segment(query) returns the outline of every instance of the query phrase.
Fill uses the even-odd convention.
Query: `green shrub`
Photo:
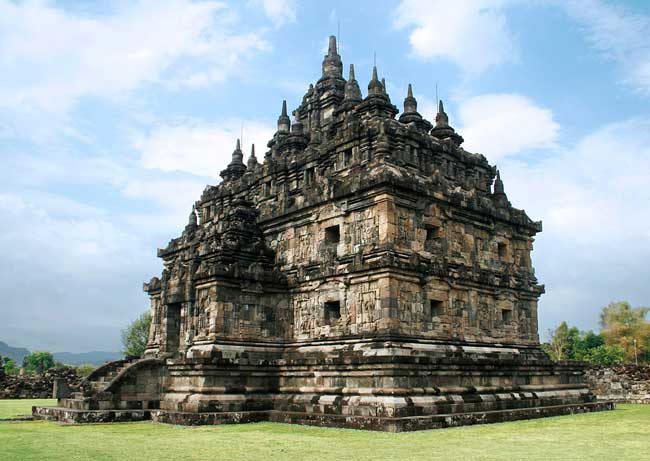
[[[121,338],[123,346],[123,352],[125,356],[142,356],[146,348],[151,321],[151,315],[149,311],[147,311],[134,321],[125,329],[122,332]]]
[[[83,364],[76,367],[76,371],[79,376],[86,377],[96,369],[96,366],[88,364]]]
[[[24,358],[23,362],[23,366],[26,372],[32,374],[43,374],[47,370],[56,366],[53,356],[50,352],[34,352]]]

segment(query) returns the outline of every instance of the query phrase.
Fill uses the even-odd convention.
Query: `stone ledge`
[[[79,410],[60,407],[32,407],[33,420],[55,421],[65,424],[91,424],[121,422],[144,421],[151,419],[151,415],[149,410],[118,410],[114,409],[100,410]]]
[[[161,410],[151,410],[151,418],[153,422],[159,423],[190,426],[207,425],[232,424],[252,423],[256,422],[269,421],[272,410],[256,411],[216,412],[199,413],[181,412],[177,412]]]
[[[33,407],[33,414],[35,420],[52,420],[70,424],[118,422],[151,420],[158,423],[190,426],[251,423],[267,421],[283,423],[391,432],[401,432],[433,429],[541,418],[546,417],[602,411],[615,409],[615,403],[610,401],[577,404],[490,411],[394,418],[388,417],[356,416],[294,412],[271,410],[261,411],[221,412],[199,413],[177,412],[161,410],[141,411],[102,410],[98,411],[83,411],[54,407]]]
[[[461,426],[523,420],[590,412],[611,410],[615,409],[615,402],[596,402],[590,403],[489,411],[395,418],[379,417],[346,416],[326,414],[314,414],[283,412],[272,412],[270,421],[295,424],[345,428],[391,432],[405,432],[410,431],[438,429]]]

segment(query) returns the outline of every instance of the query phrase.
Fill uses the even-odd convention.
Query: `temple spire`
[[[389,97],[386,91],[384,79],[380,80],[378,76],[377,66],[373,64],[372,73],[372,77],[368,85],[368,93],[358,110],[362,113],[369,113],[374,117],[383,117],[394,118],[399,111],[391,102]]]
[[[429,132],[433,125],[428,121],[423,119],[423,117],[417,111],[417,101],[413,95],[413,91],[411,83],[408,83],[407,94],[404,100],[404,112],[399,116],[399,121],[406,124],[414,123],[417,129],[424,132]]]
[[[344,94],[344,102],[361,102],[362,98],[361,92],[358,83],[355,78],[354,65],[350,64],[349,70],[349,74],[348,79],[345,85]]]
[[[278,132],[283,133],[288,133],[290,130],[290,120],[287,114],[287,105],[286,100],[283,100],[281,115],[279,116],[277,124],[277,128]]]
[[[448,121],[449,123],[449,119],[448,116],[444,110],[443,101],[439,99],[438,106],[438,111],[435,119],[436,123],[436,128],[443,127],[447,127],[449,126]]]
[[[407,95],[404,101],[404,113],[417,113],[417,101],[413,96],[412,87],[411,83],[408,84]]]
[[[449,138],[457,145],[462,144],[463,140],[462,136],[458,135],[455,131],[449,124],[449,120],[448,116],[444,110],[443,102],[439,99],[438,104],[438,112],[435,118],[435,127],[431,130],[430,134],[440,140]]]
[[[495,200],[498,205],[503,207],[507,207],[511,206],[504,189],[504,185],[500,175],[499,169],[496,172],[496,178],[494,182],[493,195]]]
[[[232,154],[232,159],[230,163],[225,170],[220,173],[221,177],[226,181],[232,179],[236,179],[242,176],[246,170],[246,166],[243,162],[243,154],[241,150],[241,142],[239,137],[236,142],[236,147]]]
[[[501,179],[499,170],[497,170],[496,178],[494,184],[494,195],[499,196],[505,196],[504,185]]]
[[[334,77],[337,78],[342,78],[342,62],[337,50],[336,36],[329,36],[328,52],[323,61],[322,66],[322,79]]]
[[[251,169],[258,165],[258,162],[255,153],[255,146],[253,143],[251,147],[251,152],[247,163],[248,169]]]
[[[239,137],[236,141],[236,146],[234,151],[233,151],[230,164],[228,166],[229,170],[232,167],[237,167],[244,166],[243,159],[243,153],[241,149],[241,143]]]
[[[378,76],[377,67],[373,65],[372,77],[368,85],[368,96],[375,95],[380,95],[385,93],[384,87],[380,81],[379,82]]]
[[[192,210],[189,216],[188,225],[189,228],[196,228],[198,224],[196,211],[196,207],[197,206],[193,205]]]
[[[336,37],[332,35],[332,36],[329,37],[328,50],[328,56],[331,56],[338,55],[337,50],[337,46]]]

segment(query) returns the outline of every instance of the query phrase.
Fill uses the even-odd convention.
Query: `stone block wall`
[[[243,286],[221,282],[197,287],[197,300],[194,310],[183,324],[185,330],[195,331],[193,341],[212,340],[221,337],[248,339],[282,339],[291,329],[290,316],[288,312],[288,296],[283,293],[272,293],[257,285]]]
[[[387,327],[391,314],[389,310],[390,281],[386,274],[374,274],[360,277],[344,276],[330,277],[326,280],[303,283],[292,293],[295,339],[346,336],[374,332]],[[382,305],[382,298],[386,301]]]
[[[585,378],[590,388],[599,400],[609,400],[634,403],[643,403],[650,404],[650,365],[621,365],[623,366],[605,367],[592,367],[588,369],[585,374]]]
[[[77,375],[76,371],[71,368],[64,368],[62,369],[52,369],[47,371],[41,375],[7,375],[4,380],[0,380],[0,399],[23,399],[52,398],[53,394],[54,381],[57,379],[62,379],[72,388],[78,387],[81,382],[81,377]]]

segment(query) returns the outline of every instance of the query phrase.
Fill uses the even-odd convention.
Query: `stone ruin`
[[[607,400],[619,402],[650,404],[650,364],[635,365],[631,364],[625,365],[616,365],[608,367],[597,366],[593,366],[586,370],[585,380],[599,400]]]
[[[2,369],[0,366],[0,400],[5,399],[38,399],[51,398],[56,381],[59,386],[66,386],[72,389],[80,386],[82,378],[77,373],[75,369],[70,367],[56,368],[50,369],[41,374],[29,374],[7,375],[2,379]]]
[[[440,100],[434,125],[420,115],[410,84],[400,116],[374,66],[366,97],[362,96],[352,64],[346,81],[335,38],[331,36],[320,79],[310,87],[290,119],[284,102],[275,133],[260,161],[253,150],[245,164],[239,140],[219,185],[207,187],[193,208],[182,234],[157,252],[165,265],[161,275],[143,285],[151,300],[152,323],[146,352],[141,359],[108,363],[89,376],[84,392],[60,393],[58,408],[34,408],[35,418],[72,422],[147,420],[186,425],[270,421],[388,431],[404,431],[612,409],[612,402],[597,402],[583,380],[584,368],[580,364],[552,362],[539,346],[537,304],[544,287],[538,283],[531,262],[532,241],[543,226],[510,204],[498,171],[483,156],[462,149],[463,138],[452,128]]]

